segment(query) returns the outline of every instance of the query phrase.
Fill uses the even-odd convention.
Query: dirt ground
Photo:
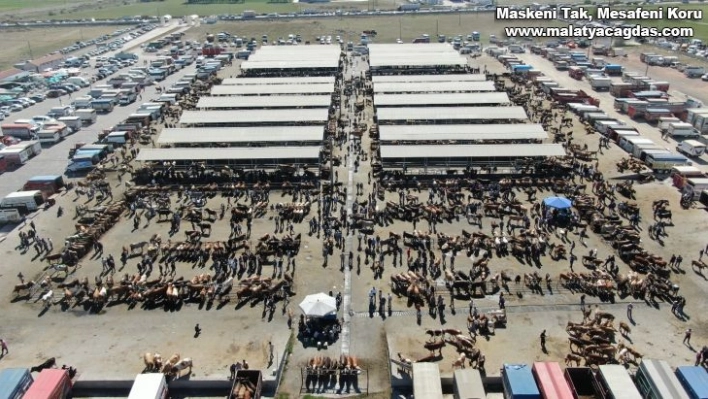
[[[0,360],[3,367],[19,367],[37,364],[54,355],[58,362],[77,366],[83,379],[131,379],[143,369],[141,353],[158,351],[166,357],[175,352],[194,359],[195,366],[190,378],[227,378],[229,363],[246,358],[253,368],[271,369],[278,364],[269,364],[268,341],[274,344],[276,362],[286,349],[290,333],[282,307],[278,306],[272,320],[262,317],[262,305],[235,310],[233,302],[220,309],[186,305],[177,312],[136,309],[130,310],[123,304],[107,307],[99,314],[91,314],[80,307],[63,310],[57,305],[44,312],[35,299],[11,303],[18,273],[37,280],[44,276],[46,263],[34,258],[33,248],[23,255],[15,249],[18,239],[16,231],[0,244],[0,251],[5,257],[0,274],[0,292],[6,293],[2,303],[3,324],[0,335],[8,341],[11,354]],[[345,281],[351,282],[351,299],[349,353],[359,358],[368,378],[370,391],[385,394],[389,391],[389,354],[418,359],[427,355],[421,344],[426,340],[425,329],[441,327],[441,321],[424,313],[421,325],[417,326],[414,312],[403,299],[394,298],[391,317],[369,316],[367,294],[372,287],[389,292],[388,282],[391,275],[405,270],[393,267],[387,257],[383,280],[374,280],[367,266],[352,270],[348,276],[339,270],[339,257],[330,258],[328,267],[323,267],[320,239],[307,235],[307,223],[295,225],[295,233],[302,233],[301,251],[296,258],[295,292],[288,307],[298,315],[297,305],[309,292],[345,291]],[[650,251],[668,258],[673,253],[683,253],[686,274],[672,277],[688,300],[685,311],[691,318],[686,322],[676,319],[663,303],[658,310],[637,302],[634,309],[635,324],[631,336],[633,346],[648,357],[667,359],[672,365],[692,364],[694,350],[681,344],[683,332],[688,326],[694,329],[693,346],[698,349],[706,340],[706,319],[701,310],[705,305],[705,280],[691,271],[687,266],[705,244],[705,210],[701,208],[683,210],[678,207],[678,192],[666,181],[635,186],[645,229],[651,221],[651,202],[660,198],[670,199],[676,227],[670,227],[663,247],[643,234],[643,245]],[[569,269],[567,261],[556,262],[545,257],[539,273],[550,273],[555,282],[541,296],[513,284],[507,296],[508,327],[497,331],[488,341],[480,339],[477,344],[487,358],[487,373],[494,376],[503,362],[531,362],[538,359],[562,361],[568,349],[565,328],[567,321],[580,321],[579,297],[558,286],[557,275]],[[54,207],[33,219],[41,236],[52,240],[57,248],[74,230],[74,206],[85,203],[86,197],[74,202],[75,194],[71,191],[57,202],[67,211],[62,218],[57,219]],[[145,240],[158,232],[166,239],[169,225],[152,223],[134,232],[128,216],[102,238],[106,253],[118,258],[121,246]],[[300,369],[311,356],[339,356],[343,349],[340,342],[327,349],[304,348],[297,342],[293,345],[281,392],[297,397],[300,387]],[[599,166],[608,179],[622,179],[613,165],[626,154],[614,145],[600,157]],[[538,270],[512,259],[494,257],[490,264],[492,273],[506,271],[514,275]],[[578,257],[597,247],[601,259],[613,252],[608,245],[591,233],[585,247],[574,235]],[[445,327],[466,330],[467,302],[457,300],[454,314],[447,313]],[[81,266],[70,278],[94,277],[102,272],[100,258],[82,259]],[[552,70],[548,62],[532,55],[524,55],[531,63],[566,85],[579,84]],[[604,305],[589,297],[587,303],[613,313],[620,320],[625,320],[626,300]],[[294,27],[275,24],[271,29],[255,28],[246,36],[267,33],[273,37],[299,32]],[[273,231],[272,212],[254,221],[253,238]],[[453,235],[478,229],[463,221],[438,226],[440,232]],[[228,235],[228,220],[215,221],[211,240],[224,240]],[[210,271],[179,262],[177,275],[187,278]],[[456,355],[447,347],[439,363],[444,375],[449,375]],[[412,224],[398,221],[391,225],[377,228],[377,233],[412,231]],[[498,296],[474,300],[480,312],[497,309]],[[474,61],[476,67],[485,65],[492,71],[501,71],[501,64],[485,56]],[[578,132],[575,140],[597,149],[599,137]],[[548,355],[540,351],[538,336],[545,329],[548,335]],[[367,165],[354,174],[352,182],[366,183]],[[136,272],[137,258],[133,258],[117,275]],[[116,199],[123,187],[112,173],[109,177]],[[380,30],[382,36],[395,38],[398,30],[396,26]],[[270,202],[289,202],[289,198],[273,191]],[[472,261],[459,258],[455,267],[467,271]],[[610,112],[613,102],[602,93],[602,107]],[[349,29],[378,28],[363,20]],[[224,200],[217,197],[209,201],[208,208],[217,209]],[[349,237],[346,245],[356,253],[356,237]],[[194,326],[198,322],[202,329],[202,335],[194,339]],[[339,167],[339,176],[346,176],[352,165]],[[221,72],[224,76],[237,73],[235,67]],[[439,26],[450,26],[456,22],[454,17]],[[645,125],[639,125],[649,136],[653,132]],[[429,24],[419,31],[434,33]],[[428,193],[415,193],[425,202]],[[620,272],[625,273],[630,269],[621,263]],[[270,275],[273,270],[266,267],[263,275]],[[394,369],[394,381],[402,377]],[[363,147],[368,149],[369,140],[365,137]],[[387,200],[395,200],[395,194],[389,193]],[[485,219],[486,233],[490,221]]]
[[[11,68],[13,64],[26,60],[38,58],[79,41],[92,39],[105,34],[109,34],[116,30],[116,26],[99,26],[101,27],[65,28],[29,28],[25,29],[17,28],[2,28],[3,50],[0,54],[0,70]]]

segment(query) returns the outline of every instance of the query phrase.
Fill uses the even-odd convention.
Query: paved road
[[[92,142],[96,140],[99,132],[117,124],[136,111],[143,102],[147,102],[156,95],[154,87],[148,87],[143,95],[143,100],[124,107],[116,107],[113,112],[98,117],[97,123],[84,128],[51,147],[44,147],[42,153],[18,169],[4,173],[0,177],[0,199],[12,192],[20,190],[25,182],[32,177],[39,175],[50,175],[63,174],[68,162],[69,149],[79,142]],[[61,105],[59,99],[48,99],[43,102],[11,115],[3,123],[10,123],[19,119],[28,119],[38,115],[44,115],[53,107]],[[178,28],[176,23],[168,26],[155,29],[129,43],[124,50],[136,48],[142,43]],[[195,71],[195,67],[192,65],[170,76],[160,84],[165,87],[169,87],[186,73]],[[72,94],[73,98],[86,95],[91,88],[85,88]],[[65,96],[61,100],[64,105],[72,100]],[[141,57],[146,55],[139,50]],[[183,29],[187,29],[186,25]]]

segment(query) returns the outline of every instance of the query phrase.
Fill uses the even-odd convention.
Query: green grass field
[[[285,13],[298,11],[298,5],[290,3],[269,3],[265,0],[248,0],[243,4],[188,4],[183,0],[167,0],[158,2],[143,3],[127,2],[111,2],[88,7],[84,7],[76,11],[52,15],[51,18],[114,18],[126,16],[145,15],[168,15],[179,16],[195,14],[202,16],[225,14],[236,14],[248,9],[263,13]]]
[[[0,12],[4,12],[9,11],[27,9],[37,9],[47,7],[61,6],[69,4],[67,0],[0,0]]]

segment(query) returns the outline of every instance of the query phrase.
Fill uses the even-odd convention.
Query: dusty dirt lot
[[[46,263],[34,258],[34,248],[22,255],[15,249],[19,241],[14,232],[0,246],[5,259],[1,270],[0,289],[6,295],[1,303],[4,321],[0,336],[8,340],[11,354],[1,360],[3,367],[34,365],[53,355],[59,363],[73,364],[85,379],[129,379],[142,370],[141,353],[157,351],[167,356],[176,351],[195,360],[192,378],[226,378],[228,364],[246,358],[253,368],[268,368],[267,342],[273,341],[277,358],[285,349],[290,332],[280,305],[271,321],[262,317],[262,305],[235,310],[232,303],[220,309],[201,309],[196,305],[186,305],[178,312],[136,309],[130,310],[123,304],[107,307],[99,314],[90,314],[79,306],[63,312],[57,305],[44,312],[35,301],[11,303],[12,289],[21,271],[27,279],[43,277]],[[686,274],[673,277],[688,300],[685,312],[692,317],[685,323],[672,316],[664,303],[658,310],[637,302],[634,311],[635,325],[631,337],[634,347],[649,357],[664,358],[674,365],[692,363],[694,352],[681,344],[683,332],[688,326],[694,329],[693,345],[698,348],[705,342],[706,320],[701,310],[705,305],[705,280],[694,275],[687,265],[705,244],[705,209],[679,210],[677,191],[666,181],[637,186],[637,200],[644,218],[641,224],[644,229],[651,221],[651,202],[660,198],[670,199],[676,227],[670,227],[663,247],[643,234],[644,247],[667,258],[673,253],[684,254]],[[512,285],[506,297],[510,324],[486,341],[480,339],[477,344],[486,356],[488,374],[495,374],[503,362],[530,362],[537,359],[562,360],[568,349],[564,327],[568,321],[580,321],[579,297],[558,286],[557,274],[568,269],[567,261],[556,262],[544,257],[541,274],[549,273],[553,278],[552,290],[540,295]],[[405,269],[392,267],[391,258],[387,258],[383,279],[374,280],[366,264],[351,271],[351,337],[349,350],[368,371],[371,392],[388,392],[389,374],[388,352],[415,359],[428,355],[422,346],[425,328],[440,328],[440,320],[424,314],[421,325],[416,325],[415,313],[403,299],[394,298],[391,317],[369,317],[367,293],[373,286],[387,294],[389,277]],[[337,252],[325,268],[321,254],[321,240],[307,234],[307,223],[295,225],[295,233],[302,233],[301,252],[296,256],[295,295],[289,306],[298,315],[297,305],[307,293],[325,291],[343,292],[345,278],[339,269]],[[57,247],[74,231],[73,206],[85,203],[86,197],[74,202],[75,194],[71,191],[58,202],[67,212],[58,220],[54,208],[33,219],[41,236],[52,240]],[[166,238],[169,225],[152,223],[133,232],[128,215],[102,238],[106,253],[119,257],[121,246],[148,239],[157,232]],[[320,351],[294,343],[282,391],[296,397],[300,387],[299,368],[312,356],[338,356],[342,349],[339,343]],[[267,33],[273,37],[307,31],[308,21],[299,30],[287,23],[261,28],[257,26],[243,34],[243,28],[231,31],[248,37]],[[600,157],[599,166],[608,179],[621,179],[613,165],[626,154],[613,145]],[[513,259],[494,257],[490,263],[492,273],[506,271],[515,275],[537,270]],[[591,233],[585,247],[572,235],[579,257],[596,247],[602,259],[613,252],[609,246]],[[467,301],[457,300],[454,314],[447,313],[445,328],[466,329]],[[87,276],[90,280],[101,272],[101,260],[86,258],[71,278]],[[253,238],[273,231],[272,212],[254,221]],[[478,229],[463,221],[438,226],[439,232],[454,235]],[[531,63],[568,85],[575,84],[552,70],[546,61],[526,54]],[[600,309],[614,313],[618,320],[625,320],[626,300],[613,304],[599,304]],[[411,224],[398,221],[376,231],[384,237],[391,231],[400,233],[414,229]],[[178,262],[178,274],[186,278],[211,271]],[[211,240],[224,239],[228,236],[228,220],[215,222]],[[456,354],[446,347],[440,364],[444,375],[449,375]],[[480,312],[496,309],[498,296],[474,300]],[[575,140],[597,149],[599,137],[578,132]],[[538,336],[543,329],[547,329],[549,355],[540,352]],[[474,63],[501,72],[500,64],[483,56]],[[353,182],[367,183],[368,166],[363,166],[353,177]],[[117,275],[136,272],[137,258],[132,258]],[[379,30],[381,37],[397,37],[397,25]],[[378,26],[363,20],[349,29],[357,31]],[[468,270],[472,261],[460,258],[456,262],[457,269]],[[124,187],[110,174],[115,198]],[[289,202],[278,192],[272,192],[270,202]],[[208,208],[217,209],[224,200],[217,197],[209,201]],[[198,322],[203,330],[201,337],[193,338],[193,327]],[[356,253],[356,237],[350,237],[347,246]],[[610,109],[612,102],[602,94],[603,108]],[[434,25],[414,30],[433,34]],[[350,168],[341,166],[338,174],[345,177]],[[236,68],[224,70],[223,75],[236,74]],[[454,17],[439,26],[454,26]],[[365,135],[362,147],[368,149],[370,143]],[[417,194],[424,202],[428,196],[425,191]],[[397,200],[395,194],[389,193],[386,200]],[[621,263],[620,272],[625,274],[629,269]],[[594,298],[588,298],[588,305],[598,304]],[[264,275],[269,275],[273,270],[265,266]],[[485,226],[488,233],[490,220],[486,218]],[[574,270],[584,270],[577,262]],[[203,36],[203,30],[193,36]]]
[[[23,60],[27,60],[40,57],[82,40],[87,40],[95,38],[104,34],[108,34],[116,30],[116,27],[108,26],[103,27],[65,28],[2,29],[3,43],[3,50],[0,56],[0,70],[10,68],[14,64]]]

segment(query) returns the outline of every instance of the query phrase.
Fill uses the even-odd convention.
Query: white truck
[[[75,116],[80,118],[84,126],[89,125],[95,123],[97,119],[97,113],[96,109],[90,108],[83,109],[79,109],[75,111]]]
[[[587,79],[590,84],[591,88],[597,91],[609,91],[610,87],[612,83],[612,79],[608,77],[595,75],[587,76]]]
[[[0,203],[0,208],[11,208],[18,209],[22,215],[38,209],[40,205],[42,205],[44,201],[42,193],[40,190],[34,190],[32,191],[19,191],[8,194]]]
[[[677,151],[686,155],[694,157],[699,157],[703,155],[706,151],[706,145],[698,141],[694,140],[686,140],[679,143],[677,147]]]
[[[160,373],[152,373],[148,374],[138,374],[136,378],[129,394],[128,399],[167,399],[168,395],[168,386],[164,375]]]
[[[83,125],[83,121],[77,116],[68,116],[64,117],[61,117],[57,120],[65,124],[67,127],[72,133],[77,131],[81,129]]]
[[[700,132],[696,129],[689,123],[680,122],[676,123],[670,123],[667,130],[667,134],[672,137],[685,137],[696,138],[700,136]]]
[[[71,104],[75,109],[79,109],[90,108],[91,106],[91,101],[94,99],[90,96],[83,96],[75,99]]]
[[[60,134],[57,130],[49,129],[41,130],[36,133],[40,143],[43,144],[52,145],[58,143],[62,138]]]

